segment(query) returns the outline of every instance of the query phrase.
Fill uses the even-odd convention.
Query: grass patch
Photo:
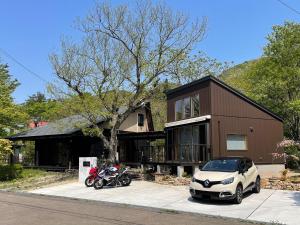
[[[23,169],[21,176],[19,178],[8,181],[4,181],[0,182],[0,189],[16,190],[20,190],[33,189],[46,185],[57,182],[65,180],[71,178],[75,178],[74,174],[70,174],[58,172],[48,172],[44,170],[36,169]]]
[[[44,170],[36,169],[24,169],[21,175],[22,179],[32,178],[33,177],[40,177],[45,176],[51,174],[56,174],[53,172],[48,172]]]

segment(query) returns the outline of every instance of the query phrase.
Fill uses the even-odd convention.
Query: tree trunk
[[[113,128],[111,128],[110,136],[109,149],[109,153],[108,160],[113,163],[117,162],[116,161],[117,149],[118,145],[117,134],[117,130],[114,126]]]

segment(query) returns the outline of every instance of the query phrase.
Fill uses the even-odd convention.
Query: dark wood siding
[[[167,122],[171,122],[175,121],[175,102],[180,99],[182,99],[189,96],[193,96],[198,93],[199,94],[200,104],[200,116],[207,115],[209,115],[211,111],[210,102],[210,86],[209,88],[210,83],[211,82],[207,81],[200,84],[192,86],[192,87],[178,91],[174,93],[167,95]]]
[[[271,154],[276,151],[276,145],[281,141],[283,137],[282,132],[282,123],[278,121],[274,120],[266,120],[246,118],[240,118],[221,116],[213,116],[211,121],[212,133],[212,149],[213,157],[228,156],[246,156],[251,158],[257,163],[278,163],[283,160],[273,160]],[[226,141],[228,134],[237,134],[246,135],[247,139],[247,150],[239,151],[233,150],[229,151],[227,150]],[[218,126],[220,126],[220,134],[219,130]]]
[[[283,127],[282,122],[276,119],[272,116],[254,106],[215,82],[211,81],[211,99],[212,113],[211,126],[212,152],[214,157],[225,156],[247,156],[253,159],[257,163],[278,163],[283,160],[275,161],[272,158],[272,153],[276,151],[276,146],[283,138]],[[226,143],[227,135],[230,134],[239,134],[247,136],[247,144],[248,150],[242,151],[227,151]]]
[[[232,93],[218,84],[212,81],[210,86],[211,88],[212,114],[215,115],[220,115],[236,117],[256,118],[265,119],[275,119],[275,118],[247,102],[238,96]]]

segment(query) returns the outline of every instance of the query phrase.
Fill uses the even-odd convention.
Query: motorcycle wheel
[[[93,185],[96,190],[101,189],[103,188],[104,184],[103,179],[97,179],[95,180]]]
[[[122,185],[125,186],[129,186],[131,182],[131,179],[129,175],[127,174],[125,174],[122,179]]]
[[[94,179],[90,177],[87,177],[85,180],[85,185],[88,187],[92,187],[94,184]]]

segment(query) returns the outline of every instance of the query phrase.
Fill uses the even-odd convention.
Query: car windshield
[[[206,163],[201,170],[204,171],[213,171],[228,172],[232,172],[237,171],[238,167],[238,164],[239,160],[237,159],[221,159],[219,160],[213,160]]]

